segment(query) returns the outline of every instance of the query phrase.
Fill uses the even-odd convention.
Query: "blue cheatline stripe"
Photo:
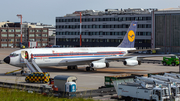
[[[48,54],[32,54],[35,56],[56,56],[60,55],[58,56],[71,55],[94,55],[92,54],[97,55],[100,54],[98,55],[104,54],[108,54],[106,55],[111,54],[120,54],[118,53],[124,54],[124,51],[120,52],[104,52],[90,53],[62,53]]]
[[[59,57],[49,57],[49,59],[62,58],[76,58],[89,57],[100,57],[111,56],[115,56],[113,55],[101,55],[97,56],[69,56],[63,57],[65,56]],[[120,56],[124,56],[122,55],[117,55]],[[36,59],[38,58],[33,58]]]

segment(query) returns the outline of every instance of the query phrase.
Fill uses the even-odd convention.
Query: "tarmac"
[[[80,91],[97,89],[102,86],[104,86],[104,76],[110,76],[123,74],[127,73],[128,74],[145,74],[150,73],[167,72],[171,71],[174,72],[178,72],[179,70],[179,66],[163,66],[162,64],[142,63],[141,65],[133,66],[124,66],[122,62],[110,62],[110,67],[108,68],[98,69],[95,71],[85,71],[85,67],[87,66],[80,66],[79,65],[78,70],[67,70],[67,67],[58,66],[45,67],[41,67],[42,71],[48,71],[50,74],[51,78],[55,77],[57,75],[70,75],[75,76],[78,78],[77,83],[77,91]],[[6,64],[0,64],[0,81],[3,82],[16,83],[20,84],[36,86],[40,86],[42,84],[40,83],[26,83],[25,80],[25,76],[21,76],[19,71],[18,73],[17,71],[17,75],[15,75],[9,74],[5,75],[6,72],[8,72],[19,69],[21,68],[16,67]],[[13,49],[9,48],[7,49],[0,49],[0,60],[2,60],[12,52],[19,49]],[[162,57],[156,57],[155,60],[162,60]],[[140,55],[148,55],[146,54],[137,54]]]

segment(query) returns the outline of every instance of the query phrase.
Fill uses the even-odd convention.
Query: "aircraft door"
[[[21,51],[21,58],[26,59],[27,59],[28,61],[29,57],[28,51]]]

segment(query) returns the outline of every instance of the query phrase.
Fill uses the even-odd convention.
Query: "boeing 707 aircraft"
[[[132,22],[122,42],[119,46],[115,47],[83,47],[63,48],[43,48],[23,49],[12,52],[8,57],[4,58],[4,62],[5,62],[11,65],[23,68],[30,65],[25,62],[24,61],[24,60],[29,61],[33,60],[33,64],[39,66],[39,67],[48,66],[67,66],[67,69],[76,69],[78,65],[89,65],[86,69],[87,71],[92,70],[99,68],[104,68],[109,67],[109,62],[116,60],[123,61],[124,65],[131,66],[141,65],[141,59],[147,57],[151,57],[166,56],[168,55],[154,55],[134,56],[128,56],[128,53],[137,51],[139,51],[134,48],[135,39],[135,35],[137,27],[137,21],[132,21]]]

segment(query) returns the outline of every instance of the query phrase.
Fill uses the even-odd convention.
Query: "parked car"
[[[60,46],[58,45],[52,45],[51,48],[60,48]]]

